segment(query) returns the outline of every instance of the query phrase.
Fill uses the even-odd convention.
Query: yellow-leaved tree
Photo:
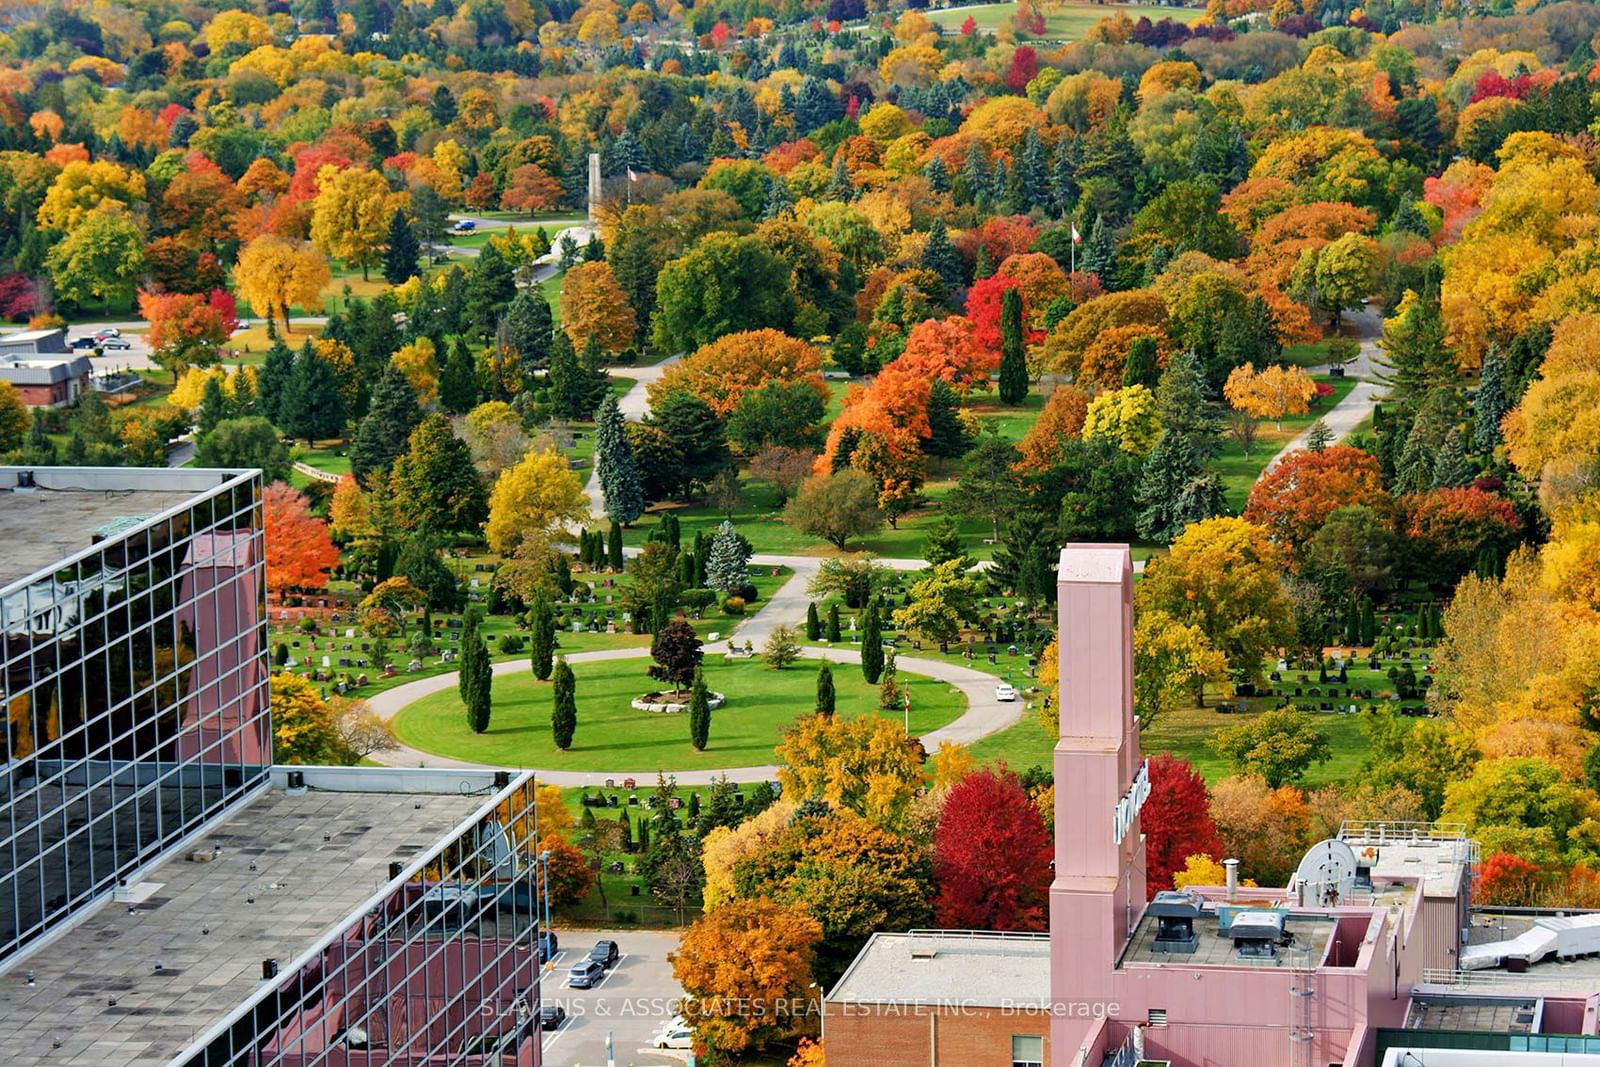
[[[266,318],[281,317],[286,333],[292,330],[289,318],[290,307],[296,307],[318,313],[322,311],[322,291],[331,278],[326,258],[313,247],[270,234],[253,239],[240,253],[234,276],[235,288],[258,315]]]
[[[739,861],[764,851],[785,832],[797,808],[793,801],[779,801],[734,827],[719,826],[711,830],[703,840],[701,853],[705,874],[703,897],[704,910],[709,912],[737,895],[734,879],[734,869]]]
[[[1224,385],[1223,394],[1234,409],[1258,418],[1272,419],[1281,431],[1284,416],[1306,414],[1310,409],[1310,403],[1316,396],[1316,384],[1303,368],[1277,365],[1263,367],[1258,373],[1250,362],[1232,370]]]
[[[856,718],[813,716],[803,716],[784,734],[775,751],[781,764],[778,775],[787,797],[825,800],[834,810],[847,809],[880,823],[893,825],[902,817],[924,783],[921,753],[906,736],[900,723],[870,715]]]
[[[406,194],[392,192],[381,174],[362,168],[353,167],[342,169],[325,164],[318,173],[318,192],[313,207],[310,232],[313,244],[327,255],[361,267],[364,281],[369,277],[369,269],[385,248],[390,222],[395,210],[405,208]]]
[[[517,465],[498,477],[491,494],[485,533],[491,550],[508,556],[527,538],[547,538],[559,529],[587,522],[591,512],[589,499],[563,456],[552,450],[530,451]]]

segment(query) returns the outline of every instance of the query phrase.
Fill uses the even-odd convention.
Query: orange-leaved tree
[[[286,484],[279,482],[268,486],[263,495],[265,529],[267,586],[271,591],[280,592],[295,588],[318,589],[327,587],[329,569],[337,565],[340,555],[330,539],[327,523],[311,515],[305,497]]]
[[[1384,486],[1380,461],[1359,448],[1339,444],[1319,452],[1304,450],[1292,452],[1252,486],[1243,518],[1268,530],[1274,541],[1291,551],[1298,554],[1335,510],[1345,507],[1367,507],[1383,518],[1391,513],[1391,500]]]
[[[806,383],[826,401],[828,393],[820,373],[822,360],[820,352],[808,343],[770,328],[728,334],[699,347],[695,352],[669,368],[649,390],[652,399],[682,390],[692,393],[722,418],[732,413],[743,396],[772,381],[785,385]],[[564,289],[563,309],[567,300]]]
[[[974,325],[963,317],[950,317],[943,319],[926,319],[912,327],[902,354],[891,366],[900,371],[932,381],[936,378],[944,380],[963,393],[971,387],[986,384],[990,373],[999,366],[995,354],[986,351],[977,343]]]
[[[208,296],[183,293],[139,293],[140,313],[151,323],[148,337],[154,360],[178,377],[191,366],[210,366],[220,358],[221,347],[239,326],[232,294],[217,289]]]
[[[1038,419],[1018,445],[1021,458],[1017,465],[1018,469],[1030,473],[1044,471],[1055,465],[1062,457],[1066,440],[1080,438],[1084,422],[1089,398],[1083,390],[1071,385],[1059,387],[1050,395]]]
[[[1256,417],[1273,419],[1281,431],[1284,416],[1306,414],[1317,391],[1315,383],[1303,368],[1275,365],[1263,367],[1259,372],[1248,362],[1230,372],[1223,389],[1224,396],[1234,409]]]
[[[608,262],[597,261],[578,265],[567,272],[562,287],[562,323],[575,351],[582,353],[591,337],[597,339],[601,348],[610,353],[622,352],[632,344],[636,330],[636,317],[626,292],[621,288]]]

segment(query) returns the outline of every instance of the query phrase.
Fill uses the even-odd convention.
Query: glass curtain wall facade
[[[268,780],[271,756],[260,474],[184,471],[179,486],[217,479],[159,515],[128,517],[96,532],[92,547],[0,590],[0,693],[4,710],[4,764],[0,768],[0,962],[98,898]],[[85,478],[113,479],[116,472],[85,472]]]
[[[538,839],[533,775],[523,773],[455,833],[396,874],[378,896],[272,980],[176,1062],[184,1067],[430,1067],[457,1064],[540,1067]]]

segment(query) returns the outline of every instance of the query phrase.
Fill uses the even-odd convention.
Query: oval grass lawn
[[[490,728],[482,735],[471,732],[456,687],[424,697],[400,711],[392,724],[401,743],[428,753],[488,764],[548,770],[642,772],[729,768],[771,764],[780,734],[800,715],[814,712],[817,662],[804,659],[782,671],[771,670],[760,660],[725,663],[720,655],[706,657],[704,668],[708,688],[726,695],[728,703],[713,712],[707,750],[697,753],[690,744],[688,715],[634,711],[629,702],[660,685],[648,676],[649,658],[575,663],[577,724],[572,748],[564,753],[554,746],[551,727],[552,684],[535,680],[530,669],[494,679]],[[911,686],[911,733],[916,736],[952,722],[967,710],[965,695],[947,683],[901,671],[899,677]],[[878,687],[867,685],[857,664],[833,663],[837,714],[851,717],[877,709]]]

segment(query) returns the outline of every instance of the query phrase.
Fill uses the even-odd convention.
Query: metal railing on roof
[[[1458,822],[1356,820],[1344,820],[1337,836],[1348,843],[1372,844],[1464,841],[1468,838],[1466,824]]]
[[[912,929],[905,932],[907,936],[930,938],[959,939],[1028,939],[1048,941],[1050,936],[1048,932],[1008,931],[953,929]]]
[[[1576,986],[1593,988],[1598,980],[1592,975],[1570,974],[1555,972],[1541,974],[1536,971],[1513,973],[1501,971],[1467,971],[1455,969],[1425,968],[1419,984],[1457,989],[1527,991]]]

